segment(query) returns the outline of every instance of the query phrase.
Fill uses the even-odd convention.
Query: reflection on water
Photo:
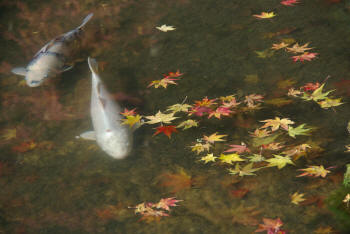
[[[59,233],[63,232],[84,233],[250,233],[256,230],[264,232],[313,233],[346,233],[350,230],[348,202],[344,201],[350,191],[342,183],[349,155],[346,146],[350,145],[348,132],[350,83],[349,73],[350,63],[348,58],[350,6],[346,1],[336,0],[300,1],[291,6],[275,1],[154,1],[150,2],[126,1],[55,1],[23,1],[5,1],[1,3],[0,74],[1,78],[0,181],[2,188],[0,194],[0,230],[5,233]],[[103,81],[118,102],[129,110],[136,108],[134,116],[142,116],[144,123],[135,133],[135,146],[130,156],[123,160],[115,160],[104,153],[94,142],[78,140],[74,137],[92,127],[89,111],[91,86],[90,75],[86,60],[88,56],[97,58]],[[76,27],[89,12],[94,13],[72,59],[75,65],[71,70],[60,74],[37,88],[29,88],[22,78],[10,73],[13,67],[24,66],[43,45],[53,38]],[[263,12],[274,12],[276,16],[266,19],[252,17]],[[165,24],[176,29],[165,32],[156,29]],[[144,211],[135,213],[135,206]],[[175,76],[177,71],[184,74],[180,77]],[[128,124],[136,120],[130,117]],[[182,201],[175,204],[173,199]]]

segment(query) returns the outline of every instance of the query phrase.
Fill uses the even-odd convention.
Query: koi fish
[[[60,73],[71,69],[74,66],[66,66],[67,59],[71,52],[69,45],[77,39],[81,33],[84,26],[92,17],[94,13],[90,13],[89,15],[85,17],[81,25],[76,28],[53,39],[49,42],[36,53],[33,58],[26,67],[19,67],[12,69],[13,73],[18,75],[25,76],[25,79],[28,86],[33,87],[37,87],[41,85],[46,78],[52,77]]]
[[[111,96],[105,88],[98,74],[98,66],[96,60],[89,57],[88,60],[89,67],[92,73],[91,110],[91,115],[94,131],[83,132],[80,136],[81,138],[91,140],[96,140],[97,144],[109,155],[114,158],[119,159],[125,158],[131,151],[133,142],[132,133],[136,128],[133,129],[126,125],[122,125],[121,119],[123,118],[120,113],[122,110],[120,106],[111,98]]]

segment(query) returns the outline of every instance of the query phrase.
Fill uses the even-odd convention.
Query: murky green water
[[[343,176],[350,154],[344,152],[350,141],[346,128],[350,113],[349,105],[350,89],[350,6],[346,1],[326,0],[301,1],[293,7],[283,6],[279,1],[265,0],[206,1],[202,0],[158,1],[100,1],[96,0],[50,1],[23,1],[1,1],[0,76],[1,99],[0,128],[0,232],[5,233],[253,233],[262,222],[262,218],[281,219],[284,223],[282,229],[290,233],[347,233],[350,229],[349,215],[350,211],[342,201],[349,190],[342,188]],[[100,63],[101,76],[106,86],[120,104],[128,109],[137,108],[137,112],[144,116],[152,115],[186,99],[186,103],[191,104],[206,97],[211,99],[234,94],[240,102],[249,94],[265,95],[260,109],[238,112],[229,117],[211,118],[194,116],[190,117],[200,121],[198,128],[180,130],[169,138],[162,134],[153,136],[157,125],[144,125],[134,133],[135,145],[130,156],[122,160],[115,160],[102,151],[94,142],[75,139],[77,135],[92,128],[89,111],[91,86],[90,73],[86,60],[87,56],[95,57]],[[199,159],[206,153],[198,155],[190,149],[198,139],[216,132],[227,135],[226,142],[215,143],[211,151],[218,156],[232,144],[246,143],[250,147],[254,142],[250,133],[263,125],[260,121],[277,117],[294,120],[296,126],[304,123],[313,129],[310,135],[293,138],[284,136],[278,141],[287,145],[310,144],[312,149],[289,165],[279,170],[275,167],[264,168],[255,172],[256,176],[239,177],[228,173],[228,168],[235,168],[218,160],[206,164]],[[78,26],[90,11],[95,15],[86,26],[73,69],[45,82],[43,86],[36,88],[27,87],[22,78],[10,73],[11,68],[26,65],[37,51],[49,40]],[[298,88],[310,82],[323,82],[328,75],[324,90],[335,90],[330,94],[346,104],[323,110],[317,103],[286,96],[290,87]],[[272,45],[286,39],[303,45],[308,42],[313,52],[319,53],[313,61],[293,62],[291,53],[281,50],[275,51],[270,57],[258,58],[256,51],[271,50]],[[166,197],[175,197],[181,201],[178,207],[171,207],[170,217],[143,219],[130,208],[145,201],[155,203]],[[177,70],[185,74],[177,82],[166,89],[147,88],[151,81],[161,79],[163,75]],[[331,171],[325,178],[297,177],[301,169],[311,165],[323,165]],[[294,205],[289,197],[295,192],[304,193],[305,203]],[[274,10],[276,17],[269,19],[256,19],[252,15]],[[154,28],[163,24],[176,26],[174,31],[162,32]],[[187,114],[179,114],[175,124],[188,119]],[[273,153],[266,152],[265,156],[270,159]],[[325,232],[326,228],[332,228],[333,232]]]

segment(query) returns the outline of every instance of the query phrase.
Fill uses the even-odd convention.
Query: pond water
[[[116,0],[28,1],[5,1],[0,2],[0,65],[1,106],[0,111],[0,233],[252,233],[256,230],[266,233],[346,233],[350,230],[350,209],[343,200],[350,190],[342,185],[343,178],[350,155],[346,147],[350,142],[347,124],[350,119],[350,3],[340,0],[301,0],[291,6],[272,0],[259,1],[253,0],[213,1],[207,0],[149,1]],[[109,156],[94,142],[75,138],[83,132],[92,129],[90,112],[91,76],[87,61],[88,56],[96,58],[99,64],[101,79],[114,98],[123,108],[134,109],[142,117],[144,124],[134,132],[134,149],[127,158],[118,160]],[[73,69],[46,80],[39,88],[28,87],[23,77],[11,73],[12,68],[27,65],[37,51],[53,38],[75,28],[91,11],[95,15],[85,26],[81,38],[74,46]],[[178,112],[170,123],[146,123],[159,111],[171,117],[169,106],[180,103],[191,105],[187,112]],[[325,174],[298,177],[307,167],[323,165]],[[188,119],[198,121],[198,127],[159,129],[160,126],[176,126]],[[168,211],[158,203],[162,198],[174,198],[178,200]],[[155,88],[156,83],[170,73],[165,81],[177,83]],[[155,28],[164,24],[174,26],[175,30],[164,32]],[[266,19],[256,18],[263,12],[274,12],[276,16]],[[171,131],[172,135],[154,134],[157,130]],[[300,201],[291,198],[294,193],[303,194]],[[289,48],[273,49],[273,44],[283,47],[282,41]],[[224,135],[211,142],[213,133]],[[262,226],[264,220],[271,219],[273,224]],[[217,108],[234,100],[229,107]],[[174,78],[176,71],[184,74]],[[284,223],[278,227],[278,218]]]

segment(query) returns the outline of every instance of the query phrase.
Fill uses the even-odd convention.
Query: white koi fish
[[[91,13],[85,17],[81,25],[74,29],[53,39],[49,42],[35,54],[33,58],[29,63],[26,68],[22,67],[19,67],[12,69],[12,72],[18,75],[25,76],[26,84],[31,87],[35,87],[40,86],[45,79],[57,75],[57,74],[71,69],[73,66],[66,66],[67,59],[70,55],[71,51],[69,47],[74,40],[78,38],[82,31],[83,26],[93,17],[93,13]]]
[[[122,125],[121,121],[122,117],[120,113],[122,111],[120,106],[113,100],[101,81],[98,72],[98,68],[96,60],[88,57],[88,62],[92,75],[91,109],[91,115],[94,131],[85,132],[80,135],[81,138],[91,140],[96,140],[98,145],[109,155],[114,158],[119,159],[125,158],[131,151],[133,142],[132,135],[133,130],[127,125]]]

